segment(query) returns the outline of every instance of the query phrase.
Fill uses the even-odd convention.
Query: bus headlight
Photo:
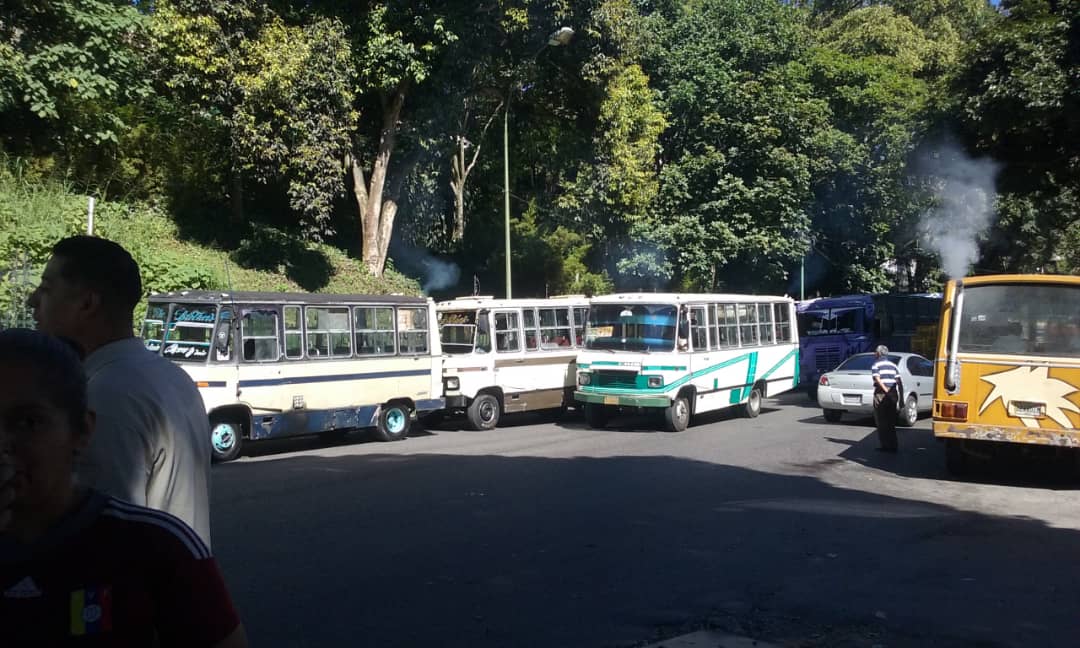
[[[658,388],[663,386],[663,378],[660,376],[647,376],[647,384],[649,388]]]
[[[458,377],[453,376],[445,378],[445,386],[447,390],[458,390],[460,387],[460,382]]]
[[[591,384],[591,374],[589,373],[582,372],[578,374],[578,385],[585,386]]]

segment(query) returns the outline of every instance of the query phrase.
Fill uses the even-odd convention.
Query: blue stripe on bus
[[[239,381],[239,387],[255,387],[318,383],[398,377],[431,375],[432,370],[428,369],[420,370],[396,371],[351,374],[304,376],[274,379],[266,379],[244,380]]]
[[[219,388],[228,386],[226,381],[196,381],[197,386],[201,388]]]

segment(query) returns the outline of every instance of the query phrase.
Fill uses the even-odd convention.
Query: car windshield
[[[875,354],[859,354],[849,358],[842,363],[835,371],[864,371],[869,373],[875,361]],[[901,360],[900,356],[894,355],[887,355],[887,359],[898,367],[900,367]]]
[[[674,349],[676,328],[677,306],[670,304],[593,304],[589,311],[585,345],[587,349],[639,351],[670,351]]]

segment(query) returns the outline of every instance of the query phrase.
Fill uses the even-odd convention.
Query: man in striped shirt
[[[898,441],[896,431],[899,401],[899,369],[888,357],[889,350],[885,345],[879,345],[875,351],[876,360],[872,367],[872,375],[874,386],[874,411],[876,427],[879,443],[878,451],[894,453],[898,451]]]

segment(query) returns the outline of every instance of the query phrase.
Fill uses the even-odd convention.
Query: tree
[[[783,287],[786,270],[806,252],[812,163],[820,133],[828,127],[826,105],[814,97],[803,66],[797,63],[806,46],[806,32],[797,14],[781,4],[765,0],[707,1],[690,4],[664,32],[658,50],[651,55],[651,75],[657,79],[671,125],[664,134],[659,194],[648,225],[667,252],[676,280],[681,287],[710,290],[717,288],[763,290]]]
[[[149,89],[143,78],[143,55],[146,45],[145,19],[130,2],[107,0],[63,0],[49,3],[17,2],[6,4],[0,24],[0,137],[10,150],[67,151],[72,154],[81,149],[115,145],[126,126],[117,108],[146,94]]]
[[[962,73],[956,76],[957,113],[971,147],[980,154],[988,154],[1003,164],[998,183],[998,220],[982,250],[984,268],[1009,271],[1033,271],[1053,266],[1054,258],[1075,259],[1080,255],[1074,247],[1080,179],[1080,88],[1075,74],[1080,67],[1080,4],[1075,0],[1019,0],[1002,3],[1003,14],[986,27],[966,57]]]

